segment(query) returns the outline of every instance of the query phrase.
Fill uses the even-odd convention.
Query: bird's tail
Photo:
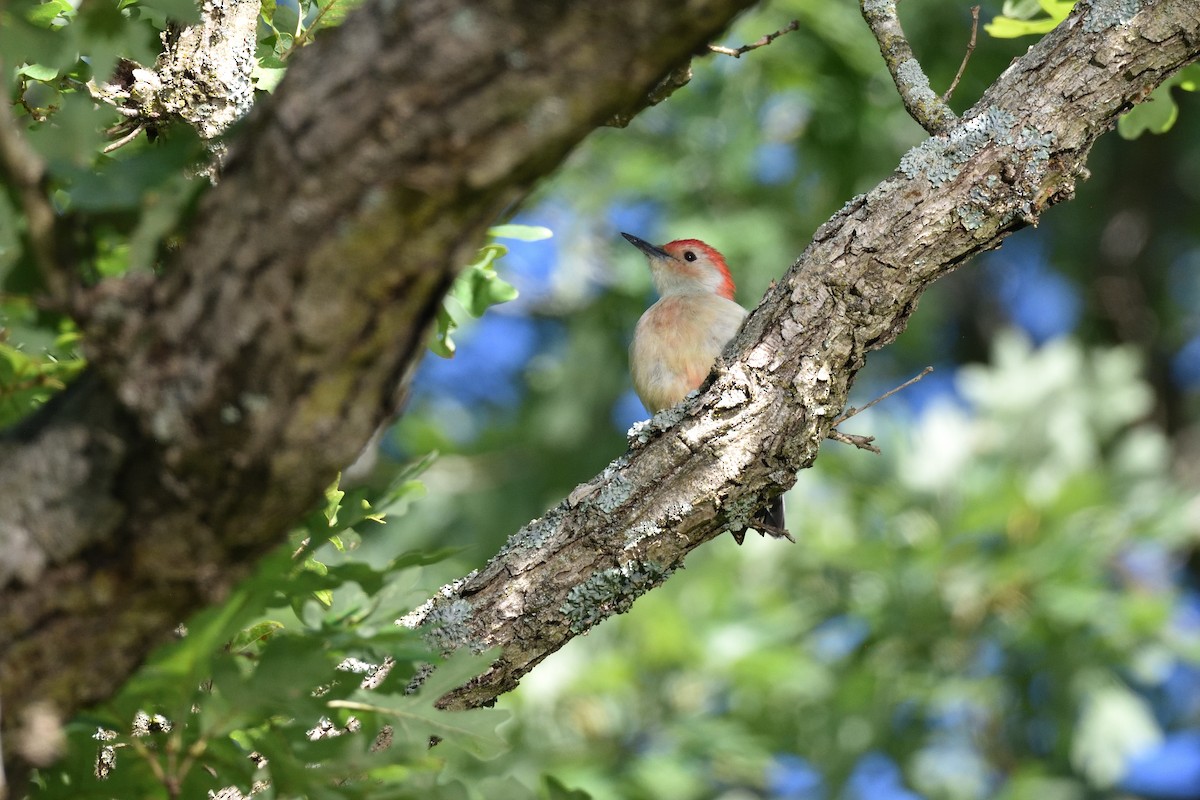
[[[787,529],[786,524],[783,496],[781,495],[774,498],[769,505],[758,514],[750,524],[751,528],[759,531],[761,535],[776,538],[785,538],[795,543],[795,540]],[[744,541],[745,529],[732,533],[738,545]]]

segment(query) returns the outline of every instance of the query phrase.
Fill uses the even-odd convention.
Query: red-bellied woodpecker
[[[735,335],[747,313],[733,298],[735,286],[723,256],[708,244],[694,239],[675,240],[659,247],[624,232],[624,237],[647,256],[653,282],[660,297],[639,319],[630,348],[630,366],[635,390],[645,407],[653,413],[675,405],[704,381],[727,342]],[[785,527],[782,498],[778,496],[750,525],[763,533],[791,539]],[[745,533],[741,530],[732,533],[740,545]]]

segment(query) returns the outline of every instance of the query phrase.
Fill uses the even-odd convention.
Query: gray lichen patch
[[[648,420],[644,420],[636,423],[627,431],[627,439],[631,447],[636,447],[646,444],[658,433],[668,430],[683,420],[686,415],[681,401],[681,404],[659,411]],[[697,392],[691,392],[685,400],[696,396]]]
[[[757,496],[751,495],[730,502],[725,505],[728,529],[732,532],[738,532],[750,527],[753,516],[758,504]]]
[[[935,107],[940,106],[943,102],[930,86],[929,81],[920,64],[914,57],[903,61],[896,67],[896,76],[908,89],[910,99],[931,116],[935,115]]]
[[[1048,161],[1055,139],[1054,133],[1044,133],[1025,125],[1021,130],[1015,144],[1016,148],[1024,154],[1027,158],[1036,163]]]
[[[614,472],[601,487],[595,501],[596,506],[605,513],[611,513],[629,500],[635,487],[624,475]]]
[[[476,653],[481,652],[485,649],[472,635],[468,624],[474,610],[470,603],[462,598],[436,606],[426,618],[421,630],[424,641],[435,652],[448,653],[465,647]]]
[[[988,216],[981,207],[974,205],[959,205],[955,210],[965,230],[974,231],[982,227]]]
[[[671,428],[684,419],[686,414],[681,404],[665,409],[654,414],[652,418],[635,423],[627,432],[628,445],[632,448],[637,448],[646,444],[658,434]],[[689,399],[697,394],[693,392],[684,399]]]
[[[1141,0],[1093,0],[1090,13],[1085,15],[1083,21],[1083,29],[1090,33],[1101,31],[1110,27],[1127,24],[1140,11],[1143,4]]]
[[[671,503],[666,507],[665,512],[668,519],[674,522],[678,522],[693,512],[694,508],[692,504],[686,501],[679,501],[681,502]]]
[[[1012,114],[1001,109],[990,109],[986,112],[964,121],[944,136],[931,137],[910,150],[900,161],[900,171],[911,179],[922,175],[936,188],[958,177],[964,164],[990,143],[1008,144],[1012,142],[1011,129],[1016,121]]]
[[[571,633],[580,635],[610,616],[626,612],[638,597],[660,584],[673,572],[673,568],[664,566],[654,561],[631,561],[621,566],[596,573],[580,584],[571,589],[559,611],[566,617]]]
[[[535,550],[543,546],[559,528],[559,523],[565,512],[560,506],[552,509],[541,517],[531,521],[510,536],[501,549],[492,560],[501,559],[519,550]]]
[[[414,630],[425,624],[440,606],[455,600],[460,589],[479,574],[477,570],[473,570],[471,573],[449,584],[442,586],[438,591],[436,595],[397,621],[396,624]]]
[[[640,522],[633,526],[626,532],[625,539],[624,549],[628,550],[636,547],[646,538],[659,534],[662,529],[653,523],[649,522]]]

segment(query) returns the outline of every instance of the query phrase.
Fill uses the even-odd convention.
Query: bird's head
[[[735,286],[724,258],[717,250],[702,241],[694,239],[679,239],[658,247],[628,233],[621,233],[627,240],[645,254],[648,260],[655,286],[661,296],[684,294],[713,293],[732,300],[734,295]]]

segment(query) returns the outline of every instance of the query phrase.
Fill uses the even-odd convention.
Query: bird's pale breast
[[[630,349],[631,370],[635,389],[644,404],[651,413],[675,405],[704,381],[724,346],[739,328],[746,311],[736,303],[714,294],[668,295],[652,305],[639,320]]]

